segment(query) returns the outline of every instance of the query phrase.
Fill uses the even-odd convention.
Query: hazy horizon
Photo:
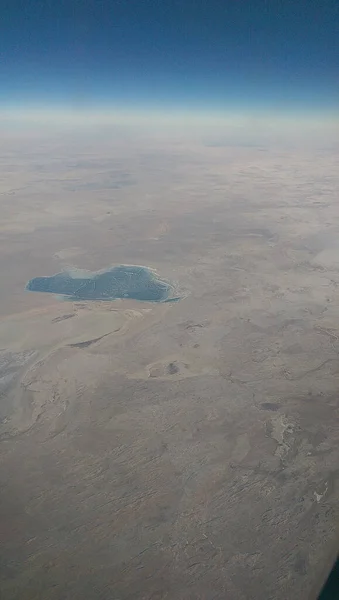
[[[99,106],[85,109],[80,107],[42,105],[22,107],[9,106],[0,108],[0,131],[3,135],[38,135],[42,137],[69,134],[92,135],[104,139],[111,135],[126,137],[156,137],[165,139],[192,140],[207,145],[262,147],[314,147],[320,149],[332,149],[338,147],[339,131],[339,115],[332,113],[305,112],[301,113],[270,111],[218,111],[156,110],[152,109],[136,110],[117,108],[108,109]]]

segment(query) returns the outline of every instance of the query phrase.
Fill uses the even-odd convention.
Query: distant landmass
[[[103,300],[110,301],[118,299],[132,299],[150,302],[164,302],[178,299],[173,296],[174,288],[170,283],[160,279],[153,269],[142,266],[119,265],[103,271],[92,272],[74,271],[65,271],[52,276],[38,277],[31,279],[25,288],[30,291],[51,293],[61,295],[74,300]]]

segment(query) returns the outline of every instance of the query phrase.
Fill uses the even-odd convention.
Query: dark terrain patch
[[[83,342],[68,344],[69,347],[74,348],[84,348],[89,346],[93,344],[110,335],[110,333],[107,333],[100,337],[89,340]]]
[[[55,323],[72,318],[72,317],[76,316],[75,313],[71,313],[73,314],[66,314],[56,318],[52,319],[52,323]]]
[[[173,375],[179,372],[179,368],[174,362],[170,362],[167,368],[167,370],[168,374]]]
[[[264,410],[276,411],[280,408],[280,404],[268,402],[267,402],[260,404],[260,408]]]

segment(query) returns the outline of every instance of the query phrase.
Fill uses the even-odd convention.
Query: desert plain
[[[2,600],[288,600],[314,600],[338,550],[339,478],[339,148],[232,143],[107,131],[33,132],[3,131],[0,160],[0,395],[0,588]],[[175,286],[180,300],[168,303],[120,299],[113,301],[81,301],[26,290],[28,280],[67,271],[97,271],[119,265],[144,265]]]

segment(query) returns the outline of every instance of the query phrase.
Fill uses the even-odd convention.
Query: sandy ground
[[[197,143],[90,136],[80,140],[70,134],[57,137],[7,137],[1,145],[0,294],[0,532],[1,546],[0,589],[3,600],[163,600],[246,600],[314,598],[337,549],[339,453],[338,391],[339,375],[339,156],[333,150],[217,147]],[[96,270],[117,264],[145,264],[180,287],[184,298],[173,305],[129,302],[75,303],[24,290],[27,280],[71,267]]]

